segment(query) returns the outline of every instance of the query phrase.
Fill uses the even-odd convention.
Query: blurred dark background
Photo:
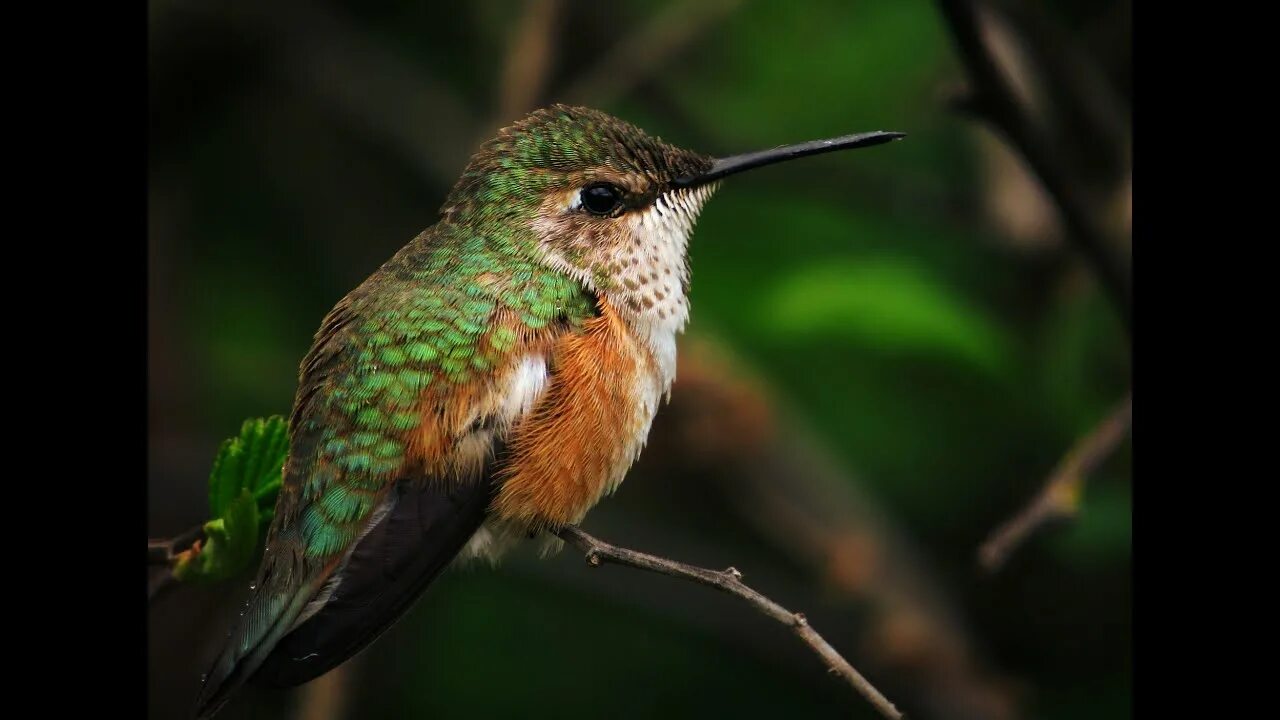
[[[703,565],[738,567],[752,584],[809,619],[901,708],[917,718],[1123,718],[1131,709],[1131,503],[1129,443],[1089,475],[1075,520],[1042,529],[995,574],[978,569],[977,546],[1033,497],[1058,462],[1129,391],[1130,355],[1124,313],[1082,254],[1036,174],[975,109],[947,15],[925,0],[783,3],[744,0],[267,3],[152,0],[149,13],[149,532],[171,536],[205,519],[207,469],[218,443],[248,417],[289,411],[299,361],[326,310],[419,231],[434,222],[441,201],[478,142],[534,107],[558,100],[602,108],[674,143],[717,155],[870,129],[904,130],[910,138],[886,148],[814,158],[733,178],[706,207],[691,243],[693,314],[672,403],[659,414],[649,448],[618,494],[599,505],[584,526],[605,539]],[[788,631],[709,589],[619,568],[589,569],[568,550],[545,561],[523,552],[496,570],[481,566],[440,579],[404,620],[353,662],[296,692],[249,690],[224,711],[234,718],[565,717],[876,717],[869,706],[831,678]],[[1129,254],[1130,4],[1098,1],[993,3],[979,17],[981,34],[1111,252]],[[215,588],[177,588],[150,607],[149,711],[154,718],[186,717],[203,672],[248,581]]]

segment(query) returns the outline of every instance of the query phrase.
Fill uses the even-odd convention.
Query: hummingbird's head
[[[696,217],[716,185],[712,183],[677,188],[673,181],[708,171],[714,159],[667,144],[620,120],[593,109],[557,105],[535,112],[504,130],[479,149],[441,211],[447,219],[499,220],[529,228],[544,261],[631,310],[681,314],[688,277],[685,248]]]
[[[725,175],[787,159],[834,150],[878,144],[901,136],[896,133],[869,133],[717,159],[671,145],[605,113],[585,108],[557,105],[537,111],[499,133],[480,148],[449,195],[441,212],[446,220],[510,228],[515,232],[527,231],[544,263],[572,276],[635,316],[680,329],[687,318],[687,239],[703,206]]]

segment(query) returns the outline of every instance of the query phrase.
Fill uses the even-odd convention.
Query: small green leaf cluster
[[[282,483],[283,469],[288,450],[288,426],[283,416],[245,420],[238,436],[223,442],[215,458],[209,478],[209,500],[211,519],[203,525],[204,540],[174,557],[173,576],[180,581],[216,582],[236,575],[252,562],[261,532],[270,523],[276,498]]]

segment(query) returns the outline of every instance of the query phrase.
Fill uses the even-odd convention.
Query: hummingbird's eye
[[[614,212],[622,204],[623,191],[615,185],[609,183],[599,182],[588,186],[581,191],[581,203],[590,212],[597,215],[608,215]]]

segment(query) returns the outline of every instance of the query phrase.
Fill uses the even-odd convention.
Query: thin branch
[[[973,0],[938,0],[973,86],[964,106],[996,128],[1021,155],[1039,178],[1059,209],[1069,239],[1089,264],[1114,301],[1127,328],[1131,325],[1131,297],[1128,263],[1117,250],[1115,241],[1109,235],[1066,170],[1046,132],[1035,125],[1006,76],[1001,70],[982,34],[977,9]]]
[[[996,572],[1014,551],[1035,531],[1051,520],[1072,518],[1078,510],[1080,496],[1087,477],[1114,452],[1127,433],[1131,423],[1132,399],[1130,395],[1096,427],[1079,441],[1060,462],[1035,498],[1015,516],[999,527],[979,549],[979,562],[987,572]]]
[[[791,628],[827,665],[832,673],[838,675],[867,699],[882,715],[893,720],[901,720],[904,716],[868,681],[824,639],[808,623],[803,614],[791,612],[743,583],[741,573],[732,567],[722,571],[711,570],[612,545],[594,537],[575,526],[570,525],[558,530],[557,535],[583,552],[588,563],[594,567],[609,563],[632,567],[704,584],[742,598],[763,614]]]

